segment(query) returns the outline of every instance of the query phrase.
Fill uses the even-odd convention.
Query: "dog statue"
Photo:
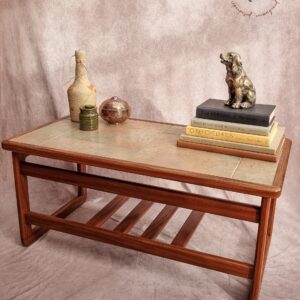
[[[253,107],[255,105],[256,97],[256,92],[254,87],[251,81],[243,69],[240,55],[234,52],[229,52],[226,54],[220,54],[221,63],[223,63],[226,67],[227,73],[226,78],[226,82],[228,86],[229,98],[224,104],[232,108],[237,109],[242,108],[244,109]]]

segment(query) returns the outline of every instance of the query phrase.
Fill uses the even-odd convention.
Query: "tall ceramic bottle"
[[[87,75],[86,60],[86,55],[85,51],[79,49],[75,51],[76,66],[75,73],[75,79],[71,86],[67,90],[70,112],[71,120],[75,122],[79,122],[80,107],[86,105],[91,105],[96,106],[96,89],[94,85],[90,82]]]

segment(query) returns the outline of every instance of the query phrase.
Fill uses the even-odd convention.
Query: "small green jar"
[[[80,108],[79,120],[80,122],[80,130],[87,131],[97,130],[98,128],[98,115],[96,106],[90,105],[85,105],[81,107]]]

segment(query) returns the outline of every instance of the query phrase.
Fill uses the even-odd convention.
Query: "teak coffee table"
[[[176,147],[176,141],[185,128],[179,125],[131,119],[117,126],[108,125],[100,120],[98,131],[89,132],[80,131],[77,124],[71,122],[69,118],[64,118],[3,142],[1,147],[12,152],[21,239],[24,246],[28,246],[51,229],[136,250],[155,255],[253,280],[250,299],[258,299],[260,289],[272,234],[276,201],[281,193],[292,141],[286,138],[284,142],[281,157],[277,163],[201,151]],[[204,213],[208,213],[251,222],[258,223],[258,231],[255,260],[253,264],[192,250],[186,247],[202,218]],[[166,179],[262,197],[260,206],[236,202],[117,179],[87,174],[86,165]],[[30,210],[27,176],[40,178],[78,186],[78,195],[51,215],[42,214]],[[65,219],[71,213],[85,202],[88,188],[116,194],[115,198],[85,224]],[[170,244],[157,241],[156,238],[171,218],[177,207],[193,210]],[[134,236],[129,233],[132,227],[142,218],[153,202],[166,204],[141,236]],[[103,229],[102,226],[130,197],[141,199],[140,203],[112,230]],[[27,162],[25,158],[31,155],[77,163],[77,171],[68,170]]]

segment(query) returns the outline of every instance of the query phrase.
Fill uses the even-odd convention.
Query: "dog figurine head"
[[[225,64],[227,71],[231,71],[234,75],[238,75],[242,69],[242,63],[241,58],[239,54],[234,52],[230,52],[226,53],[221,53],[220,55],[221,63]]]

